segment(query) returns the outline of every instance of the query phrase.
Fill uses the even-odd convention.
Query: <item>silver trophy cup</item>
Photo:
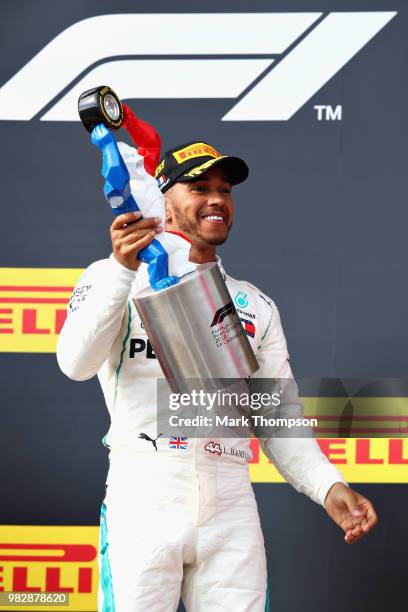
[[[194,387],[199,382],[202,389],[223,387],[228,386],[227,382],[219,384],[225,379],[246,379],[259,368],[258,364],[219,268],[215,262],[202,264],[193,272],[181,278],[178,284],[157,292],[149,288],[138,293],[133,299],[144,327],[167,380],[173,392],[188,392],[189,380],[195,380]]]

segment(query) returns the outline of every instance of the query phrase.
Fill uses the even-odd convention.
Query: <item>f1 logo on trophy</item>
[[[196,264],[189,261],[191,242],[182,234],[164,231],[155,238],[151,244],[138,253],[138,258],[147,265],[150,287],[139,292],[133,299],[143,325],[171,389],[175,393],[190,392],[192,387],[211,390],[247,384],[247,380],[259,367],[217,262]],[[79,115],[85,128],[91,133],[91,141],[102,151],[102,175],[104,179],[104,194],[115,215],[139,210],[143,216],[165,218],[165,200],[162,191],[168,181],[163,161],[159,167],[161,138],[152,126],[136,117],[132,110],[122,102],[109,86],[101,86],[81,94],[78,104]],[[112,131],[125,127],[137,148],[132,147],[123,142],[117,142]],[[206,164],[216,163],[221,156],[215,151]],[[173,164],[179,163],[175,154]]]

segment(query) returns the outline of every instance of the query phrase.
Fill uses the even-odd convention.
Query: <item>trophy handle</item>
[[[125,163],[119,150],[115,139],[112,133],[101,123],[94,128],[91,134],[91,142],[102,151],[102,163],[101,174],[105,180],[103,189],[106,199],[115,215],[123,214],[128,212],[140,210],[130,191],[130,175]]]
[[[139,154],[144,157],[144,165],[147,172],[153,176],[160,160],[161,143],[161,139],[155,128],[146,122],[136,117],[131,108],[122,102],[123,113],[124,117],[122,125],[129,133],[136,147]]]

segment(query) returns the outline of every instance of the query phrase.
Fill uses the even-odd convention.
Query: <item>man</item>
[[[105,440],[111,451],[106,497],[102,507],[99,610],[124,612],[176,610],[181,592],[187,610],[225,610],[237,612],[260,612],[265,609],[266,567],[264,544],[247,466],[249,441],[241,441],[245,446],[241,453],[211,454],[206,440],[186,440],[182,449],[160,436],[156,426],[156,380],[162,373],[131,299],[132,295],[148,285],[146,269],[136,258],[138,252],[149,244],[161,230],[160,219],[139,219],[136,213],[117,216],[111,227],[113,253],[110,258],[91,264],[74,291],[70,314],[60,336],[57,356],[62,370],[73,379],[84,380],[98,374],[111,417],[111,427]],[[250,340],[260,366],[256,375],[265,378],[291,378],[285,339],[276,305],[255,287],[225,274],[215,248],[226,241],[233,219],[232,186],[246,179],[249,170],[240,158],[222,156],[207,143],[197,142],[179,146],[166,153],[156,172],[159,184],[166,200],[166,230],[182,235],[191,242],[190,260],[199,264],[217,260],[232,297],[242,295],[255,324]],[[261,441],[263,450],[290,484],[324,506],[328,514],[344,530],[346,543],[356,542],[375,525],[377,518],[371,502],[350,488],[337,470],[325,457],[314,438],[272,438]]]

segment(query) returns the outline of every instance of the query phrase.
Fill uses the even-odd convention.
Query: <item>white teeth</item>
[[[204,218],[210,220],[214,220],[223,221],[223,217],[216,215],[209,215],[204,217]]]

